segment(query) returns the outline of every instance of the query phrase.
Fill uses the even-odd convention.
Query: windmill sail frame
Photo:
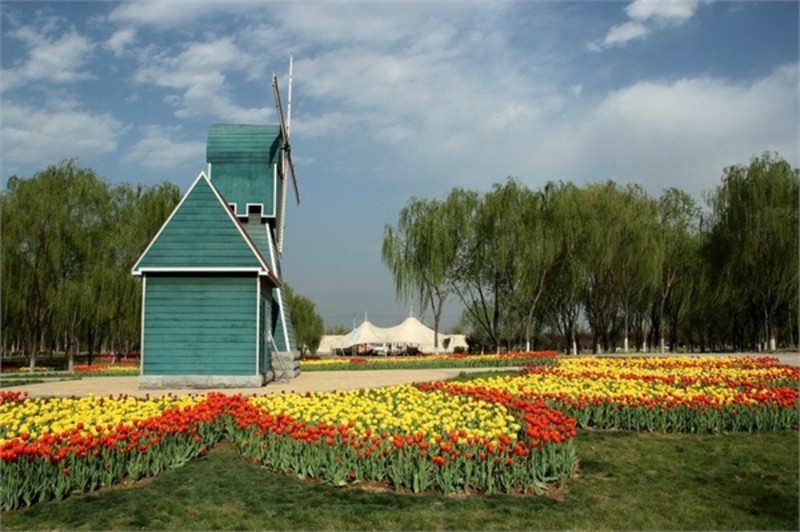
[[[290,123],[284,115],[277,74],[273,73],[272,86],[279,123],[282,144],[281,165],[279,173],[283,183],[280,202],[280,211],[276,226],[277,234],[277,249],[279,254],[282,254],[283,248],[285,225],[285,216],[287,188],[287,166],[291,177],[296,199],[298,206],[300,203],[300,195],[293,163],[291,156],[290,133]],[[291,111],[291,85],[293,72],[293,59],[290,55],[289,74],[289,99],[287,113],[289,118]]]

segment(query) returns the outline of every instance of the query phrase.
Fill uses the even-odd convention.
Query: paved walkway
[[[229,394],[258,395],[290,393],[320,392],[366,388],[371,388],[419,382],[430,382],[450,379],[464,372],[507,370],[513,368],[451,368],[449,369],[409,369],[303,372],[297,378],[287,381],[272,382],[262,387],[252,388],[172,389],[144,390],[138,389],[138,377],[86,377],[79,380],[67,380],[17,386],[5,388],[10,391],[27,391],[30,396],[50,396],[65,397],[94,395],[100,397],[123,395],[147,396],[203,394],[213,390]],[[781,363],[794,366],[800,366],[800,353],[776,354]],[[641,356],[640,354],[614,355],[615,356]]]
[[[17,386],[6,389],[10,391],[27,391],[30,396],[50,396],[65,397],[94,395],[100,397],[123,395],[143,396],[148,395],[152,397],[170,394],[176,395],[203,394],[213,390],[232,395],[238,394],[249,395],[264,395],[274,393],[298,393],[371,388],[419,382],[429,382],[449,379],[458,375],[463,371],[486,371],[492,369],[420,369],[414,370],[394,369],[390,370],[323,371],[302,372],[297,378],[284,382],[278,381],[269,383],[262,387],[252,388],[171,389],[143,390],[138,389],[138,377],[86,377],[79,380],[67,380]]]

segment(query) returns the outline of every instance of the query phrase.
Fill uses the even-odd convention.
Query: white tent
[[[334,354],[338,350],[342,350],[352,345],[349,339],[348,335],[323,335],[317,350],[317,354]]]
[[[354,345],[378,345],[400,349],[412,347],[423,353],[433,353],[437,351],[434,342],[434,330],[427,326],[414,316],[410,316],[396,326],[385,328],[376,326],[366,319],[348,334],[339,336],[324,336],[317,351],[320,354],[332,354],[338,349],[345,349]],[[458,347],[466,349],[467,346],[464,335],[448,335],[440,333],[438,338],[439,342],[438,352],[451,352]]]
[[[434,330],[426,326],[414,316],[410,316],[401,323],[393,327],[385,329],[386,333],[387,341],[396,344],[403,344],[415,346],[426,352],[433,352],[435,335]],[[430,346],[430,350],[424,349]]]
[[[347,336],[350,341],[350,345],[379,343],[386,343],[385,334],[386,329],[381,328],[374,325],[366,319],[356,328],[351,331]]]

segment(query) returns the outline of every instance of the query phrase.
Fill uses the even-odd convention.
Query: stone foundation
[[[275,380],[284,380],[296,378],[300,373],[300,351],[290,351],[288,352],[273,352],[271,355],[271,366]]]
[[[195,375],[173,375],[165,376],[143,375],[138,378],[138,389],[157,389],[180,388],[206,389],[227,388],[254,388],[264,386],[267,380],[272,380],[273,375],[266,375],[235,376]]]

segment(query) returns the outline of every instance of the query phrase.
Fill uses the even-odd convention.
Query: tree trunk
[[[29,370],[31,373],[34,372],[36,365],[36,359],[39,347],[39,343],[38,334],[34,333],[32,336],[31,345],[31,350],[29,356]]]

